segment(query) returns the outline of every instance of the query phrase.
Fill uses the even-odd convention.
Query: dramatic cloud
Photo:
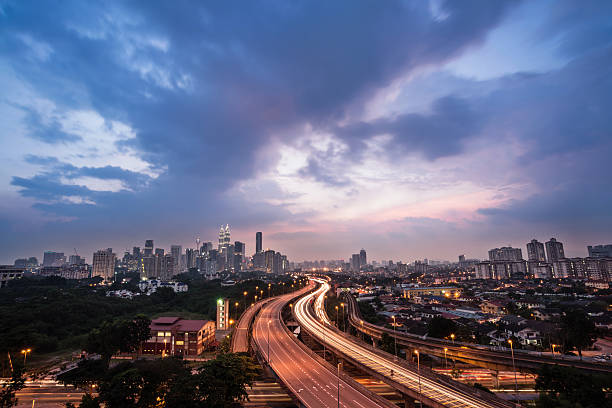
[[[611,148],[612,42],[608,2],[549,2],[461,1],[348,2],[344,1],[272,1],[240,3],[156,2],[111,3],[63,2],[51,7],[24,1],[0,1],[0,136],[2,143],[0,226],[10,233],[2,234],[2,262],[52,249],[116,247],[126,248],[152,237],[161,245],[190,244],[196,236],[212,241],[218,224],[230,222],[238,238],[251,243],[254,230],[266,232],[266,245],[288,253],[291,258],[344,258],[361,246],[383,258],[452,257],[459,252],[481,257],[491,245],[523,245],[532,235],[555,234],[577,252],[588,243],[611,240],[609,159]]]

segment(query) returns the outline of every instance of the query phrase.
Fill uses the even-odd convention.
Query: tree
[[[562,318],[562,336],[564,340],[564,344],[566,349],[576,348],[581,360],[582,358],[582,350],[592,346],[596,339],[598,334],[598,331],[595,325],[584,311],[579,309],[573,309],[566,312]]]
[[[428,328],[428,336],[441,339],[448,337],[456,331],[457,327],[455,323],[452,320],[444,318],[440,316],[436,316],[430,320],[427,326]]]
[[[6,408],[13,407],[17,405],[18,399],[16,396],[16,392],[24,388],[25,386],[25,380],[23,376],[23,368],[19,366],[15,366],[12,373],[11,379],[0,388],[0,408]]]
[[[218,355],[216,359],[207,361],[200,370],[198,374],[198,388],[203,400],[206,401],[206,406],[216,408],[233,406],[234,402],[243,400],[247,397],[246,386],[251,386],[258,373],[257,367],[252,360],[248,356],[230,353]]]
[[[538,408],[572,407],[581,408],[608,408],[612,407],[612,400],[607,398],[605,389],[609,388],[612,383],[612,376],[608,374],[606,375],[599,375],[591,374],[569,367],[554,366],[544,365],[539,371],[536,381],[536,390],[540,392],[540,397],[536,404]]]
[[[139,315],[133,320],[117,320],[110,322],[105,322],[98,328],[92,330],[88,337],[86,349],[87,351],[100,354],[104,362],[108,365],[113,355],[120,351],[129,353],[138,350],[141,343],[150,337],[150,320],[143,315]]]

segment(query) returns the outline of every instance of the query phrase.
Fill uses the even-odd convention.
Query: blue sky
[[[97,2],[65,1],[61,3],[0,0],[0,231],[0,262],[9,263],[19,256],[42,256],[42,250],[78,251],[89,258],[95,249],[113,247],[117,253],[152,238],[163,248],[175,243],[191,246],[197,236],[214,242],[220,224],[230,223],[235,239],[244,240],[252,253],[255,231],[264,231],[264,245],[287,253],[291,259],[345,259],[363,246],[374,259],[455,259],[458,254],[484,258],[489,248],[502,245],[524,246],[533,237],[544,240],[554,236],[565,243],[568,255],[585,256],[587,244],[612,243],[612,3],[605,1],[388,1],[315,1],[199,2],[181,1]]]

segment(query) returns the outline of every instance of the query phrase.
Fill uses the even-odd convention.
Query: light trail
[[[453,408],[489,408],[508,407],[513,405],[502,400],[498,403],[482,400],[465,392],[437,382],[401,365],[397,364],[392,360],[387,359],[331,329],[331,322],[327,316],[323,305],[325,293],[329,290],[329,285],[325,279],[313,278],[312,280],[322,285],[319,289],[299,299],[294,307],[297,322],[312,335],[344,354],[354,359],[360,363],[384,376],[413,390],[418,390],[420,380],[422,396],[445,406]],[[308,304],[314,300],[315,316],[309,311]]]

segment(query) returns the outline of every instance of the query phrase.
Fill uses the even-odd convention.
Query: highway
[[[310,353],[293,338],[284,325],[281,318],[281,312],[284,306],[293,298],[315,288],[312,282],[309,286],[297,292],[275,298],[262,307],[261,311],[255,319],[253,330],[253,340],[260,354],[269,362],[271,367],[281,380],[301,402],[305,407],[342,407],[346,408],[395,407],[391,403],[367,390],[349,377],[341,375],[339,380],[336,370],[320,359],[315,358],[314,353]],[[340,393],[340,403],[337,402]],[[338,394],[338,384],[340,389]]]
[[[271,299],[264,299],[250,306],[241,316],[232,336],[231,348],[233,352],[248,352],[249,348],[249,331],[254,317],[264,304],[268,302]]]
[[[353,296],[347,295],[347,301],[349,322],[358,330],[376,338],[380,338],[382,333],[386,332],[390,337],[396,337],[398,346],[405,346],[424,349],[428,353],[443,357],[446,349],[447,358],[451,358],[494,370],[509,370],[513,368],[512,358],[510,350],[495,350],[487,346],[456,342],[434,338],[425,338],[412,334],[399,333],[393,330],[372,324],[364,321],[359,313],[356,301]],[[558,355],[554,358],[546,353],[531,352],[523,350],[514,350],[514,361],[517,369],[536,371],[544,364],[569,366],[595,372],[612,372],[612,364],[580,360],[578,357]]]
[[[380,374],[390,381],[403,386],[407,389],[418,391],[419,396],[426,405],[456,408],[479,408],[512,407],[512,404],[492,396],[484,396],[475,391],[470,393],[469,388],[449,381],[445,382],[429,378],[422,373],[418,373],[416,367],[410,368],[367,347],[332,327],[323,307],[324,296],[330,287],[326,280],[313,279],[321,284],[320,288],[296,301],[294,308],[294,312],[297,322],[312,335],[322,342],[361,365]],[[314,301],[315,316],[309,306]]]

